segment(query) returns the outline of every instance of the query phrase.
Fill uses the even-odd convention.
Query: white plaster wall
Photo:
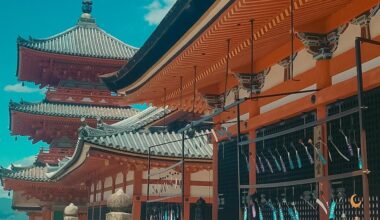
[[[129,171],[127,174],[127,181],[133,180],[134,178],[134,171],[132,170],[133,171]]]
[[[302,50],[298,52],[293,64],[294,64],[293,75],[294,76],[296,76],[305,72],[311,69],[316,66],[316,61],[311,54],[308,53],[306,49],[302,49]],[[283,79],[283,74],[281,76]]]
[[[213,195],[213,187],[211,186],[191,186],[190,189],[190,195],[193,197],[212,197]]]
[[[126,187],[126,194],[132,197],[133,195],[133,184],[129,185]]]
[[[94,201],[98,202],[101,201],[101,193],[96,193],[96,200]]]
[[[125,182],[123,181],[124,177],[124,176],[122,172],[119,172],[116,177],[115,182],[116,185]]]
[[[90,202],[95,202],[96,200],[95,194],[93,193],[91,194],[90,195]]]
[[[361,34],[361,29],[359,25],[349,24],[346,30],[340,35],[338,43],[338,47],[336,51],[333,53],[333,57],[335,57],[353,48],[354,46],[355,37],[359,37]]]
[[[208,171],[209,170],[203,170],[193,173],[191,173],[190,177],[192,181],[204,181],[208,182],[213,180],[213,174],[212,170]]]
[[[101,189],[101,182],[100,180],[97,182],[96,189],[99,190]]]
[[[104,188],[112,187],[112,177],[111,176],[106,178],[105,177]]]
[[[107,190],[109,191],[105,191],[103,197],[104,200],[107,200],[110,195],[112,195],[112,190]]]
[[[372,18],[370,24],[370,29],[372,37],[372,38],[376,37],[380,35],[380,12],[376,12],[378,13],[373,17]]]
[[[90,192],[94,192],[94,183],[91,184],[91,188]]]
[[[266,77],[264,87],[262,88],[262,92],[266,91],[283,82],[284,78],[284,68],[281,66],[277,64],[274,64],[276,65],[272,66],[267,76]]]

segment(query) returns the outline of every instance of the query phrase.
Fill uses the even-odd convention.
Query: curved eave
[[[77,145],[76,149],[71,159],[63,166],[55,172],[50,174],[49,177],[52,181],[58,181],[63,178],[67,175],[76,170],[80,168],[85,162],[88,157],[88,152],[92,149],[124,156],[128,156],[142,158],[146,158],[149,156],[145,153],[139,153],[122,150],[117,149],[103,146],[88,142],[80,138]],[[185,160],[188,162],[209,163],[213,163],[211,158],[190,158],[186,157]],[[178,157],[160,156],[151,156],[151,160],[152,159],[167,161],[178,161]]]
[[[111,35],[95,25],[91,25],[91,28],[89,28],[84,25],[79,24],[75,26],[70,28],[63,32],[47,38],[40,39],[29,37],[29,40],[25,39],[18,35],[17,42],[17,48],[23,47],[31,49],[37,51],[45,52],[53,54],[57,54],[81,57],[88,58],[95,58],[113,60],[125,61],[130,59],[138,50],[138,48],[125,43]],[[111,49],[120,51],[114,54],[105,54],[105,51],[102,50],[103,54],[93,54],[89,51],[84,52],[82,51],[69,51],[71,50],[64,51],[65,45],[61,44],[51,45],[46,48],[43,46],[37,46],[32,44],[38,43],[42,43],[52,41],[57,41],[61,42],[66,40],[62,38],[68,35],[73,35],[72,31],[73,32],[80,30],[86,30],[85,33],[81,32],[86,38],[86,40],[92,42],[93,46],[98,46],[99,42],[93,42],[87,30],[93,30],[91,34],[99,37],[105,40],[101,43],[111,47],[115,47]],[[121,53],[129,53],[129,55],[125,54],[124,55]],[[94,53],[94,49],[92,52]]]
[[[71,113],[60,113],[54,112],[34,111],[32,110],[22,106],[23,104],[12,102],[11,101],[9,105],[10,119],[10,124],[12,121],[12,112],[19,112],[32,115],[49,116],[58,117],[81,118],[92,119],[96,119],[100,117],[104,120],[109,120],[113,121],[122,120],[130,117],[138,113],[140,111],[133,109],[129,108],[117,108],[107,107],[109,108],[103,106],[95,107],[93,107],[85,105],[72,105],[72,104],[67,107],[70,107],[75,108],[79,106],[83,108],[87,107],[90,112],[90,110],[94,111],[98,108],[104,111],[107,110],[111,111],[112,110],[116,111],[119,110],[129,110],[131,111],[129,116],[125,115],[113,116],[101,116],[93,114],[85,114],[87,115],[81,114],[82,115]],[[56,103],[52,103],[50,104],[55,105],[57,106],[51,106],[55,108],[55,107],[64,106],[64,104]],[[31,105],[37,105],[41,103],[39,103],[31,103]]]
[[[163,57],[186,33],[199,20],[216,1],[214,0],[205,0],[201,1],[193,0],[178,0],[143,46],[122,69],[116,73],[104,75],[100,77],[110,90],[117,91],[130,85],[139,80],[148,70],[151,67]],[[157,72],[147,80],[146,80],[140,85],[132,90],[128,90],[127,93],[131,93],[147,82],[159,71],[155,71]],[[205,29],[203,29],[192,39],[195,39]],[[183,47],[183,49],[187,47],[189,43]],[[180,50],[172,59],[179,54]]]
[[[53,181],[47,178],[46,179],[44,178],[35,178],[23,177],[19,177],[3,176],[5,177],[1,177],[5,180],[9,179],[9,180],[25,182],[32,183],[49,183],[53,182]]]

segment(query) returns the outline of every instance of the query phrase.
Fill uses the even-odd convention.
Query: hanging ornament
[[[355,202],[355,198],[357,197],[357,194],[353,194],[350,198],[350,203],[353,208],[359,208],[361,206],[362,202],[362,200],[359,200],[359,202]]]

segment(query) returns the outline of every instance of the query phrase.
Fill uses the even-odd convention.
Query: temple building
[[[380,175],[379,156],[380,92],[380,23],[379,0],[358,1],[344,0],[296,0],[256,1],[252,0],[216,1],[191,1],[179,0],[147,41],[125,66],[118,71],[101,77],[110,90],[125,95],[125,103],[132,103],[150,101],[155,106],[167,106],[184,111],[194,111],[205,116],[183,127],[179,132],[190,133],[203,121],[208,120],[213,127],[213,219],[225,220],[238,219],[300,219],[379,219]]]
[[[13,190],[14,208],[27,211],[31,219],[62,219],[62,208],[72,202],[79,206],[80,219],[104,219],[107,212],[106,199],[119,188],[132,198],[131,212],[133,220],[174,219],[192,220],[301,219],[379,219],[380,193],[380,166],[378,162],[380,135],[380,17],[378,0],[355,1],[351,0],[286,0],[266,1],[244,0],[177,0],[166,16],[141,48],[120,67],[109,69],[87,65],[55,67],[63,62],[48,62],[36,54],[40,63],[23,61],[23,53],[19,56],[30,71],[19,68],[19,79],[33,79],[41,85],[56,85],[55,93],[61,85],[83,89],[83,82],[93,82],[88,73],[92,70],[108,89],[124,112],[108,105],[97,107],[84,103],[90,100],[99,103],[104,99],[84,96],[76,97],[65,89],[60,90],[64,95],[52,95],[49,102],[34,104],[24,102],[11,104],[12,119],[11,127],[15,134],[28,135],[31,139],[66,145],[67,140],[72,140],[76,150],[68,157],[52,159],[40,153],[42,160],[56,161],[43,167],[33,167],[2,169],[2,182],[6,189]],[[90,28],[97,28],[90,14],[91,1],[85,0],[83,8],[84,12],[78,24]],[[139,112],[127,106],[145,102],[152,103],[151,107]],[[74,100],[77,111],[63,111],[67,99]],[[75,62],[83,55],[72,51],[57,57],[75,56]],[[84,108],[96,108],[96,114],[85,114]],[[34,121],[45,119],[42,125]],[[21,117],[24,113],[35,117]],[[27,121],[28,127],[19,126]],[[70,117],[83,119],[70,121]],[[119,50],[113,47],[112,53]]]
[[[20,37],[17,39],[18,57],[17,76],[20,81],[33,82],[43,88],[47,88],[46,97],[42,102],[34,103],[23,101],[18,102],[10,101],[9,107],[10,115],[10,128],[12,135],[28,136],[34,142],[43,141],[50,145],[48,149],[42,149],[37,158],[37,163],[57,165],[58,161],[73,153],[82,117],[88,119],[88,123],[94,126],[97,118],[101,118],[107,123],[114,123],[135,115],[138,111],[121,102],[122,97],[110,93],[100,81],[98,75],[119,69],[123,65],[135,54],[138,49],[124,43],[102,30],[91,16],[92,5],[91,1],[84,1],[82,8],[83,13],[75,26],[59,34],[43,39],[24,39]]]
[[[159,216],[158,210],[170,211],[173,216],[181,216],[181,203],[178,194],[182,193],[183,184],[186,184],[186,216],[194,215],[195,202],[200,201],[209,204],[204,206],[205,213],[211,217],[212,185],[212,146],[209,142],[211,133],[206,128],[197,130],[192,136],[186,136],[187,152],[181,153],[182,135],[175,131],[189,121],[199,118],[199,114],[192,114],[174,109],[150,107],[142,111],[130,107],[130,103],[126,103],[123,96],[109,91],[98,76],[117,71],[131,59],[138,49],[118,40],[97,26],[95,19],[91,17],[92,1],[83,0],[82,13],[77,25],[61,33],[45,39],[18,39],[18,70],[17,75],[19,80],[33,82],[47,89],[45,101],[37,103],[10,101],[9,108],[11,134],[17,136],[28,136],[33,143],[42,141],[48,144],[48,148],[42,148],[36,157],[35,165],[28,167],[17,167],[13,166],[9,169],[2,168],[0,174],[1,181],[5,190],[13,191],[13,209],[26,212],[31,220],[63,220],[63,210],[69,203],[75,203],[79,208],[79,219],[104,219],[107,212],[106,199],[119,188],[133,198],[133,219],[144,219],[148,216]],[[186,161],[186,180],[182,181],[181,166],[172,166],[180,160]],[[164,201],[168,205],[162,205],[158,202],[147,203],[147,187],[151,189],[150,198],[158,201],[163,198],[172,197]],[[148,156],[148,150],[153,144],[157,147]],[[148,174],[148,165],[156,175]],[[156,210],[147,212],[147,207]],[[146,157],[151,157],[149,165]],[[172,169],[163,169],[171,165]]]

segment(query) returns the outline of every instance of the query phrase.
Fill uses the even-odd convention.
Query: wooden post
[[[213,170],[213,193],[212,216],[212,220],[217,220],[218,218],[218,207],[219,209],[218,200],[218,144],[214,138],[213,140],[213,166],[212,164]]]
[[[249,146],[249,162],[250,166],[249,179],[249,185],[253,185],[256,184],[256,179],[257,181],[256,174],[257,176],[255,167],[257,162],[256,159],[256,143],[250,143]],[[252,118],[259,115],[260,113],[259,103],[258,100],[250,100],[249,114],[249,118]],[[251,130],[250,132],[249,130],[249,140],[252,140],[256,138],[256,132],[255,130]],[[250,187],[249,192],[251,194],[256,192],[256,188],[251,188]]]
[[[116,174],[112,175],[111,179],[112,177],[112,194],[115,193],[115,186],[116,182],[115,184],[116,178]]]
[[[318,60],[316,63],[316,74],[318,74],[317,89],[323,89],[331,86],[330,65],[330,60]],[[319,196],[322,201],[330,202],[330,185],[329,181],[323,181],[319,183]],[[322,105],[317,107],[317,120],[322,119],[327,117],[326,106]],[[327,128],[326,124],[320,125],[321,133],[321,138],[324,143],[328,143],[327,138]],[[320,206],[319,211],[320,220],[328,220],[328,214],[326,214]],[[328,148],[325,146],[321,146],[321,150],[323,153],[324,158],[328,161],[329,156],[328,153]],[[323,166],[323,172],[321,176],[328,176],[328,164]]]
[[[101,195],[100,201],[103,201],[104,199],[104,189],[105,179],[104,178],[100,181],[101,183],[101,194],[100,197]]]
[[[52,220],[52,214],[51,207],[45,206],[42,208],[42,216],[43,220]]]
[[[132,219],[137,219],[137,220],[141,219],[141,197],[142,193],[143,175],[143,171],[142,167],[136,167],[135,172],[134,170],[134,175],[133,194],[133,198]]]
[[[127,179],[128,171],[124,171],[126,172],[123,172],[123,188],[125,194],[127,191]]]
[[[184,196],[185,194],[184,214],[184,219],[182,220],[190,220],[190,196],[191,198],[190,191],[190,186],[191,170],[189,168],[185,168],[187,169],[185,175],[185,191]]]

